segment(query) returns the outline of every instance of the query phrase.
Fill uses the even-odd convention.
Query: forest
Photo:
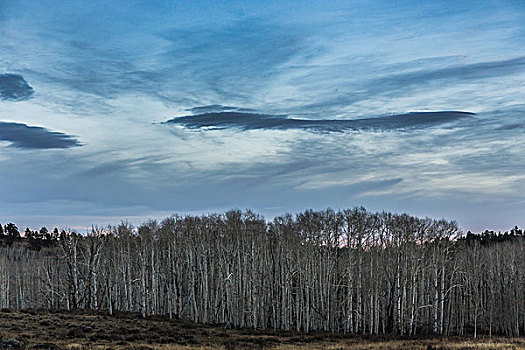
[[[404,336],[430,335],[486,335],[519,336],[525,333],[525,233],[517,227],[503,234],[487,231],[481,234],[463,233],[456,222],[385,212],[375,213],[358,207],[345,210],[305,211],[296,215],[286,214],[269,221],[252,211],[233,210],[224,213],[199,216],[171,216],[159,222],[149,221],[137,227],[125,222],[104,228],[94,227],[86,233],[58,229],[20,232],[13,223],[0,226],[0,309],[102,310],[109,315],[119,312],[136,312],[144,318],[153,315],[208,324],[221,324],[225,328],[245,328],[308,332],[319,331],[361,335],[396,334]]]

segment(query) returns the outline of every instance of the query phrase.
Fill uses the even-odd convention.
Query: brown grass
[[[0,312],[0,339],[14,338],[23,341],[28,349],[52,349],[53,345],[63,349],[78,350],[91,349],[138,350],[161,349],[165,350],[182,349],[278,349],[286,350],[303,349],[328,349],[332,350],[353,349],[361,350],[370,349],[416,349],[429,350],[448,349],[452,350],[479,349],[525,349],[525,338],[481,338],[476,340],[458,337],[427,339],[389,339],[385,337],[365,338],[323,333],[304,334],[295,332],[268,331],[241,329],[225,330],[223,325],[205,325],[173,320],[162,317],[151,317],[145,320],[132,313],[120,313],[112,317],[99,313],[78,311],[72,312],[58,312],[43,310],[29,310],[22,312],[4,310]]]

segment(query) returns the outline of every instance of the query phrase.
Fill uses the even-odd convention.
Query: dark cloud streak
[[[378,117],[349,120],[319,119],[293,119],[286,116],[236,112],[231,111],[227,112],[220,112],[206,113],[189,116],[178,117],[167,121],[166,124],[181,125],[189,129],[201,129],[205,128],[220,129],[237,128],[243,130],[278,129],[280,130],[299,129],[322,132],[334,132],[352,130],[390,130],[427,127],[452,122],[474,115],[474,113],[453,111],[429,112],[418,112],[396,115],[389,115]]]
[[[0,100],[9,101],[22,101],[30,99],[34,93],[33,89],[21,75],[7,73],[9,74],[0,74]]]
[[[0,141],[5,141],[10,142],[12,147],[27,149],[60,149],[81,146],[80,142],[73,136],[58,132],[48,130],[42,127],[30,126],[20,123],[4,122],[0,122]]]

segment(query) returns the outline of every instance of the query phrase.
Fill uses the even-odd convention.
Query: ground
[[[60,312],[37,310],[16,311],[2,310],[0,314],[0,349],[21,346],[30,349],[112,349],[116,350],[129,349],[262,349],[330,349],[334,350],[353,349],[525,349],[525,338],[483,338],[475,340],[460,337],[417,339],[387,338],[366,338],[325,333],[304,334],[295,332],[263,331],[248,329],[224,329],[224,325],[204,325],[168,319],[164,317],[151,317],[145,320],[134,314],[118,314],[111,317],[103,314],[83,311],[67,312]]]

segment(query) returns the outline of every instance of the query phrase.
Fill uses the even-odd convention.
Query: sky
[[[520,1],[198,1],[144,1],[0,0],[0,223],[15,222],[20,228],[41,226],[79,228],[117,224],[123,219],[136,224],[151,218],[161,219],[172,214],[203,214],[234,209],[252,209],[270,219],[277,215],[310,209],[365,207],[372,211],[406,212],[418,216],[456,220],[464,231],[501,230],[525,226],[525,3]]]

